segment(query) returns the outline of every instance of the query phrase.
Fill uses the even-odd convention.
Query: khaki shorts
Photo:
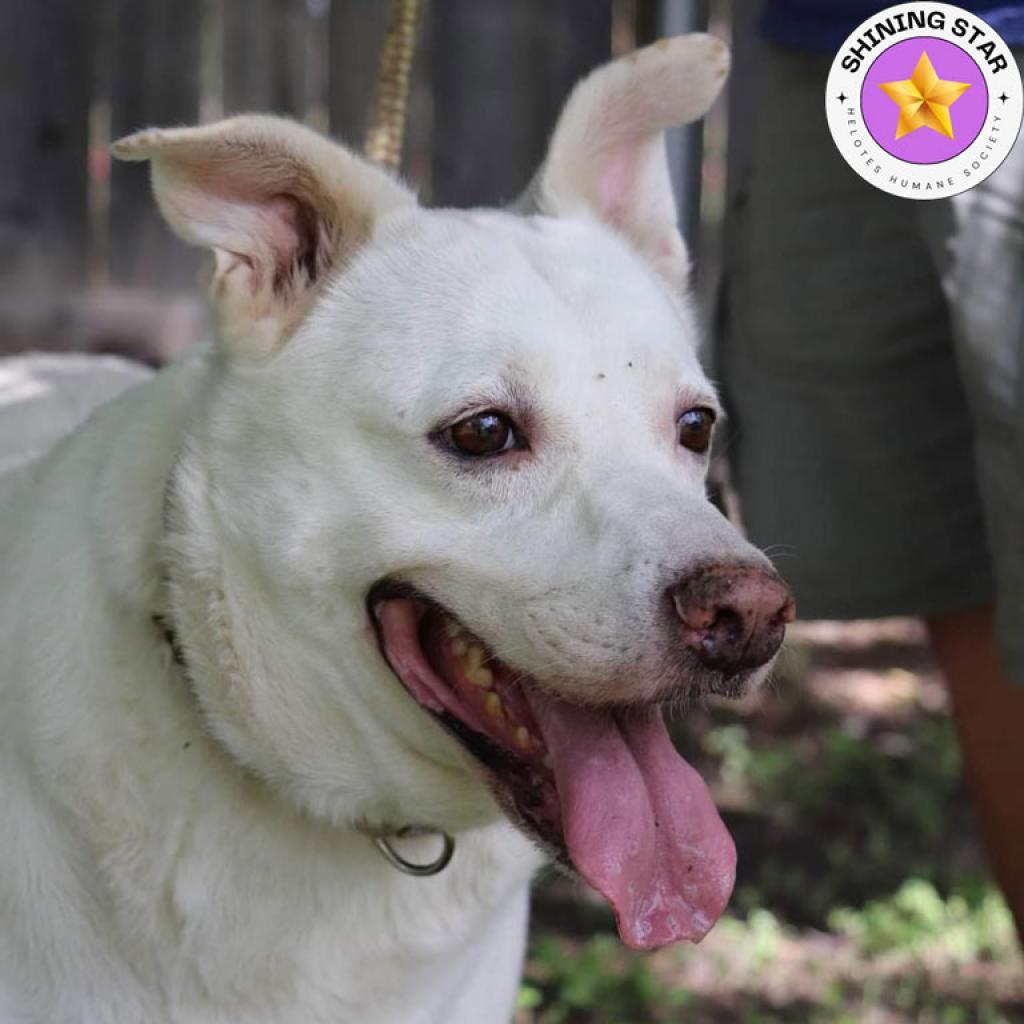
[[[830,59],[764,44],[757,55],[757,72],[733,130],[742,134],[744,156],[732,161],[723,298],[714,365],[730,416],[727,453],[746,528],[754,542],[767,548],[794,589],[803,618],[866,618],[905,614],[925,615],[997,601],[1000,647],[1008,673],[1024,682],[1024,146],[1021,142],[983,185],[950,200],[916,202],[889,196],[865,183],[837,154],[824,119],[824,92]]]

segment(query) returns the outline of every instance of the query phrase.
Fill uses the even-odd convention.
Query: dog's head
[[[545,161],[518,212],[426,210],[393,178],[303,127],[269,118],[245,117],[205,127],[140,133],[116,145],[119,157],[152,160],[155,195],[174,229],[215,254],[211,297],[220,331],[206,391],[191,423],[174,482],[168,555],[173,617],[210,728],[238,759],[311,812],[337,823],[420,824],[455,830],[491,820],[498,806],[612,900],[626,941],[644,947],[702,935],[721,911],[733,885],[734,851],[703,784],[670,747],[658,704],[712,692],[740,693],[763,680],[793,611],[787,592],[761,554],[746,543],[705,497],[706,456],[719,405],[695,355],[696,331],[686,295],[687,264],[664,155],[663,130],[703,115],[727,74],[727,49],[709,36],[691,36],[661,43],[598,70],[577,88],[562,114]]]

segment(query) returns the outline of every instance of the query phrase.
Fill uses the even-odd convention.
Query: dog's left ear
[[[561,113],[544,163],[518,208],[559,216],[595,216],[623,234],[676,291],[684,288],[688,272],[686,250],[680,234],[664,144],[664,129],[703,117],[720,90],[730,66],[727,45],[707,34],[691,34],[661,41],[600,67],[577,85]]]
[[[169,225],[186,241],[212,250],[216,261],[210,291],[220,337],[235,353],[257,356],[273,351],[299,325],[320,285],[368,239],[377,220],[391,210],[416,203],[413,194],[392,177],[314,131],[292,121],[251,114],[200,127],[144,130],[114,143],[112,152],[121,159],[151,161],[154,196]]]

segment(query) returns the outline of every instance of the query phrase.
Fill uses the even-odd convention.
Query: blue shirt
[[[894,4],[876,2],[872,0],[764,0],[759,26],[762,35],[774,42],[805,50],[835,52],[851,32],[864,20]],[[1012,46],[1024,44],[1024,3],[1008,3],[1004,0],[974,0],[974,2],[955,4],[983,18]]]

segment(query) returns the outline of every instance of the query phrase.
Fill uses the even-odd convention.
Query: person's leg
[[[927,619],[932,644],[948,684],[969,783],[990,866],[1016,919],[1018,933],[1024,940],[1024,688],[1010,680],[1001,669],[995,638],[995,618],[992,606],[944,613]]]

